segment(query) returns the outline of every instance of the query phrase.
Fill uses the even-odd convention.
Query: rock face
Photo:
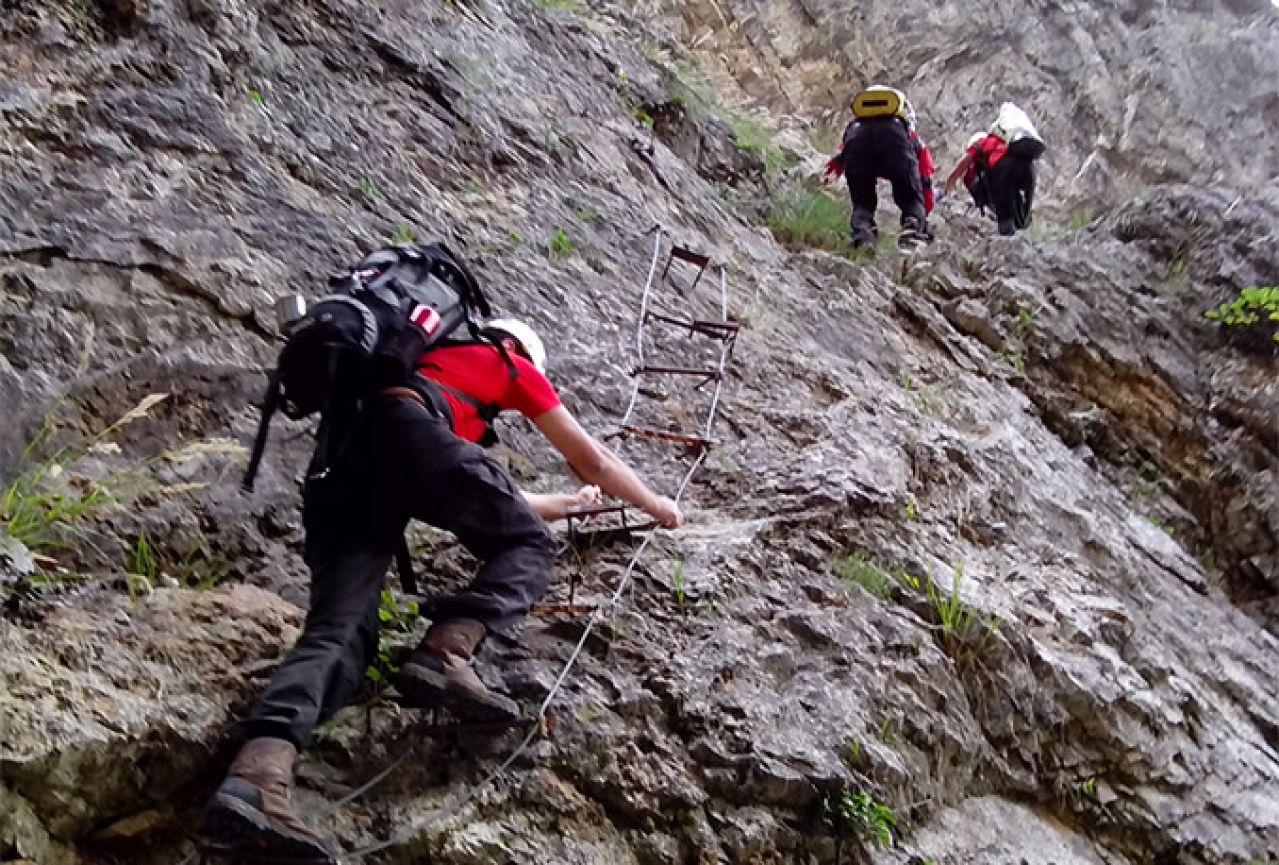
[[[396,839],[370,861],[462,863],[907,863],[1255,863],[1279,858],[1279,381],[1273,349],[1224,336],[1202,314],[1249,286],[1279,284],[1279,193],[1274,184],[1279,38],[1274,7],[1263,3],[1021,4],[754,2],[672,4],[199,0],[18,3],[0,8],[0,389],[4,478],[43,463],[35,490],[85,504],[59,546],[0,545],[0,861],[172,863],[188,855],[199,806],[223,766],[219,736],[292,640],[306,600],[296,479],[308,457],[309,425],[277,423],[256,492],[237,489],[272,343],[269,304],[289,290],[318,295],[326,272],[395,235],[443,236],[465,251],[501,309],[530,319],[550,337],[552,377],[589,429],[606,432],[626,407],[634,325],[656,225],[729,268],[729,313],[743,324],[712,453],[689,488],[690,524],[647,548],[623,607],[591,637],[553,711],[556,727],[495,781],[478,787],[519,742],[513,734],[424,736],[419,718],[378,698],[322,728],[299,773],[301,806],[347,851]],[[821,160],[799,130],[862,82],[886,79],[908,87],[945,158],[1008,97],[1031,109],[1051,144],[1037,226],[1009,241],[953,201],[937,215],[938,242],[920,253],[862,262],[779,246],[756,219],[763,200]],[[581,621],[534,618],[515,637],[490,640],[482,672],[531,706],[544,698],[581,632]],[[525,425],[509,424],[502,453],[521,484],[552,489],[554,459]],[[585,575],[584,599],[602,601],[618,587],[631,547],[620,543],[562,561]],[[678,448],[626,440],[617,446],[655,485],[672,492],[689,464]],[[645,403],[654,424],[687,429],[704,394],[667,387]],[[728,103],[751,104],[793,152],[779,164],[751,145]],[[446,537],[425,536],[422,561],[440,584],[465,578],[469,565]],[[704,286],[660,304],[711,314],[716,301]],[[398,757],[404,760],[364,797],[333,805]]]

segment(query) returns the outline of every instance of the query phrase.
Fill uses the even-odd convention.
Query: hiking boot
[[[873,232],[865,230],[854,230],[850,235],[850,245],[852,249],[873,248],[877,245],[877,236]]]
[[[461,719],[499,722],[517,719],[521,713],[518,704],[506,697],[492,692],[481,680],[471,664],[475,651],[486,635],[486,628],[481,622],[469,619],[455,619],[434,623],[401,671],[397,686],[405,697],[404,705],[417,708],[445,707]]]
[[[902,229],[898,239],[898,247],[905,251],[911,251],[931,242],[933,238],[925,223],[915,218],[908,217],[902,221]]]
[[[284,739],[261,737],[250,740],[241,748],[222,783],[206,807],[204,837],[211,847],[225,851],[275,862],[299,865],[336,865],[337,859],[327,846],[293,812],[291,802],[293,768],[297,753],[295,746]]]
[[[1015,224],[1013,220],[1002,220],[998,222],[998,234],[1002,236],[1014,236],[1016,229]]]

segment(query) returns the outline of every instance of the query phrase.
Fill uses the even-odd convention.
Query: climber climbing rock
[[[898,244],[905,249],[912,249],[933,240],[926,221],[934,206],[932,179],[935,170],[931,153],[917,132],[913,107],[902,91],[875,84],[855,95],[850,104],[854,117],[845,129],[840,150],[827,163],[823,179],[828,181],[842,174],[846,176],[852,205],[850,242],[854,248],[876,245],[878,234],[875,218],[877,204],[876,183],[879,178],[886,178],[891,184],[894,200],[901,212],[901,232]]]
[[[1005,102],[989,131],[973,135],[968,142],[965,153],[945,181],[944,190],[950,194],[962,180],[980,213],[990,206],[997,221],[999,234],[1007,236],[1029,227],[1035,189],[1035,162],[1044,152],[1045,146],[1033,123],[1023,110],[1011,102]]]
[[[518,717],[519,707],[510,699],[489,690],[470,665],[488,634],[507,630],[523,618],[547,587],[556,550],[543,520],[563,518],[570,509],[599,501],[599,491],[589,486],[570,496],[520,494],[502,467],[476,443],[493,438],[490,423],[501,410],[524,413],[587,482],[648,512],[662,527],[677,527],[684,517],[675,502],[652,491],[635,472],[579,425],[545,376],[546,350],[533,328],[513,319],[496,319],[478,330],[483,339],[433,346],[398,383],[379,377],[374,388],[358,385],[362,399],[334,412],[321,439],[343,443],[314,458],[304,492],[305,553],[311,573],[311,603],[301,637],[234,734],[245,742],[207,808],[205,834],[212,845],[315,862],[331,862],[329,848],[296,815],[289,801],[294,764],[316,724],[356,697],[377,646],[379,598],[384,576],[411,518],[453,532],[481,564],[476,578],[463,591],[427,602],[424,612],[433,622],[397,683],[410,706],[429,708],[444,706],[464,719],[472,713],[481,721]],[[376,280],[384,274],[359,265],[350,272]],[[410,318],[427,321],[431,311],[418,308]]]

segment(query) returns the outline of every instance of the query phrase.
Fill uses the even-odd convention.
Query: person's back
[[[932,158],[914,130],[913,109],[901,90],[875,85],[858,93],[851,102],[854,118],[845,129],[840,152],[828,163],[827,174],[843,173],[847,179],[852,207],[850,223],[851,241],[854,247],[874,245],[878,235],[875,217],[878,201],[875,183],[882,177],[890,182],[895,202],[901,211],[902,243],[907,245],[931,239],[926,222],[931,206]]]

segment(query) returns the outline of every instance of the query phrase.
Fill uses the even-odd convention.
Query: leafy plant
[[[998,628],[1001,620],[996,616],[986,619],[963,600],[960,594],[963,577],[963,565],[956,565],[953,569],[953,577],[949,592],[939,587],[933,578],[931,568],[923,580],[902,574],[903,582],[913,587],[922,586],[926,600],[936,620],[936,629],[940,632],[944,645],[953,652],[961,647],[982,648]]]
[[[851,766],[859,766],[863,757],[863,748],[861,740],[857,739],[853,739],[848,742],[845,748],[845,756]]]
[[[825,817],[838,834],[854,836],[864,841],[873,841],[884,847],[891,847],[893,843],[893,833],[897,827],[897,822],[892,810],[865,792],[855,792],[845,789],[824,799]]]
[[[646,111],[642,108],[636,108],[633,113],[634,118],[642,125],[650,129],[654,128],[655,121],[653,117]]]
[[[394,244],[409,244],[417,242],[418,236],[415,230],[406,224],[402,224],[391,236],[391,242]]]
[[[553,234],[547,244],[548,251],[552,257],[564,257],[570,255],[573,251],[573,244],[562,227],[558,227]]]
[[[132,550],[129,566],[129,573],[143,577],[153,582],[159,575],[159,564],[145,530],[141,530],[138,535]]]
[[[676,560],[671,582],[672,592],[681,613],[685,612],[686,596],[686,579],[684,571],[682,559]]]
[[[775,144],[773,133],[761,124],[749,118],[731,117],[728,122],[737,145],[741,150],[758,156],[764,163],[766,176],[774,177],[794,162],[794,158]]]
[[[858,552],[833,562],[831,569],[840,579],[860,585],[876,598],[886,600],[892,595],[894,584],[890,575],[863,553]]]
[[[32,551],[65,547],[68,536],[77,522],[114,501],[108,485],[92,481],[76,482],[61,482],[65,469],[97,447],[103,446],[107,439],[123,427],[148,415],[153,407],[167,398],[168,394],[151,394],[110,425],[85,442],[61,448],[41,462],[31,464],[35,454],[52,431],[47,423],[24,449],[20,463],[28,465],[0,492],[0,529]]]
[[[1205,317],[1227,328],[1264,328],[1271,331],[1271,339],[1279,343],[1279,286],[1243,288],[1236,299],[1223,303],[1218,308],[1204,312]]]
[[[377,199],[380,195],[380,191],[374,182],[366,178],[363,178],[358,181],[357,187],[360,193],[370,200]]]
[[[852,251],[848,241],[849,221],[852,212],[849,203],[843,198],[837,199],[821,191],[796,186],[783,191],[770,201],[767,216],[768,225],[778,240],[785,244],[819,248],[846,255]]]
[[[904,510],[904,515],[907,520],[914,520],[918,518],[918,506],[915,500],[911,499],[906,502]],[[915,580],[914,588],[918,588],[918,582],[917,578],[910,577]]]
[[[264,95],[257,89],[250,89],[248,92],[249,97],[259,108],[264,107]]]
[[[379,629],[378,649],[374,663],[365,668],[365,677],[374,684],[382,684],[399,670],[392,660],[389,643],[395,636],[412,632],[419,615],[419,603],[411,599],[402,605],[398,602],[392,592],[384,589],[380,595],[380,600],[378,613]]]
[[[1096,799],[1097,781],[1095,777],[1090,777],[1081,781],[1077,787],[1077,791],[1082,797],[1090,799]]]

